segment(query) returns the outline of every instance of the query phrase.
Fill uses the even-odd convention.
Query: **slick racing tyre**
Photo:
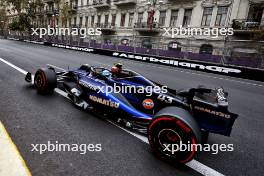
[[[195,156],[197,152],[195,148],[194,149],[195,145],[200,143],[201,137],[200,130],[196,122],[188,111],[177,107],[166,107],[158,112],[154,117],[152,121],[148,127],[148,139],[152,150],[155,155],[159,158],[168,162],[186,163],[192,160]]]
[[[36,86],[38,94],[51,94],[53,93],[55,88],[56,88],[57,83],[57,79],[55,71],[53,69],[43,68],[44,69],[39,69],[35,74],[34,81],[34,85]]]

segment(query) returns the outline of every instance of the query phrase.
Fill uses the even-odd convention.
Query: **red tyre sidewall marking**
[[[196,140],[193,136],[191,141],[192,145],[192,152],[188,158],[182,161],[179,162],[184,163],[185,163],[191,160],[195,154],[196,152],[194,149],[194,144],[196,144]]]

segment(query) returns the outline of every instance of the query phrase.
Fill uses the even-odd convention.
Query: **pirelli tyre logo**
[[[194,109],[198,110],[199,111],[200,111],[214,115],[221,117],[227,118],[228,119],[232,117],[228,114],[221,112],[212,110],[202,107],[198,106],[194,106]]]
[[[184,62],[175,60],[165,59],[160,59],[152,57],[135,55],[131,54],[121,53],[115,52],[114,51],[113,56],[127,58],[136,60],[140,60],[147,61],[153,63],[159,63],[176,66],[179,67],[191,68],[201,70],[208,70],[214,72],[219,72],[228,74],[229,73],[241,73],[241,70],[232,68],[223,67],[211,65],[195,64],[197,63]]]
[[[119,103],[115,102],[113,102],[113,101],[109,99],[109,100],[104,99],[96,96],[91,95],[90,94],[89,99],[100,104],[108,106],[114,108],[119,108]]]

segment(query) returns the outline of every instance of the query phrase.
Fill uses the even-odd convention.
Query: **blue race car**
[[[122,64],[117,63],[110,69],[98,66],[83,65],[79,68],[71,70],[67,70],[51,65],[47,65],[47,68],[38,69],[34,76],[30,73],[27,74],[25,80],[32,83],[40,94],[53,94],[55,87],[66,91],[68,97],[76,107],[95,113],[100,114],[110,120],[147,135],[151,149],[155,155],[164,160],[172,162],[186,163],[195,157],[197,150],[188,150],[183,151],[174,149],[175,144],[200,144],[206,141],[209,133],[214,133],[229,136],[231,132],[234,122],[238,115],[228,111],[227,93],[222,88],[210,89],[203,86],[186,90],[176,91],[158,83],[150,80],[139,74],[131,70],[123,69]]]

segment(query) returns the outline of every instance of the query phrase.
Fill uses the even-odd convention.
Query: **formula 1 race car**
[[[197,152],[196,150],[185,151],[177,150],[173,150],[170,144],[200,144],[206,137],[210,133],[214,133],[229,136],[231,132],[233,124],[238,115],[228,111],[227,93],[221,88],[210,89],[203,86],[186,90],[180,90],[176,91],[158,83],[150,80],[139,74],[131,70],[123,69],[121,64],[116,64],[110,69],[98,66],[90,66],[87,63],[79,68],[70,70],[66,70],[52,65],[47,65],[47,68],[38,69],[35,75],[27,74],[25,80],[34,85],[40,94],[52,94],[56,87],[66,92],[68,97],[72,102],[77,107],[85,110],[102,114],[108,119],[123,126],[147,135],[151,149],[155,155],[164,160],[172,162],[186,163],[194,158]]]

